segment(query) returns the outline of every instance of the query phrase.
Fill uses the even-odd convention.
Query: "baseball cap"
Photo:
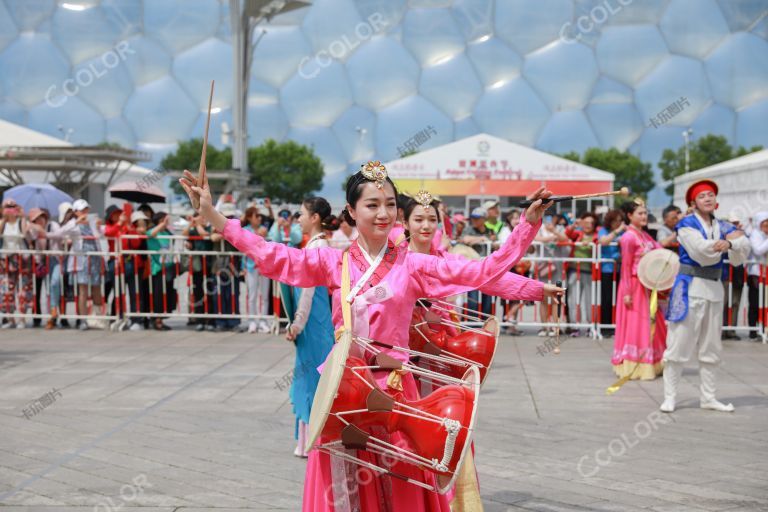
[[[482,204],[482,208],[486,210],[496,207],[498,207],[500,201],[496,200],[487,200]]]
[[[471,213],[470,218],[483,218],[487,217],[487,211],[485,208],[481,207],[477,207],[473,209]]]
[[[148,221],[149,219],[142,211],[138,210],[134,211],[131,215],[131,223],[134,223],[140,220],[143,220]]]
[[[290,210],[286,209],[283,209],[278,212],[278,216],[282,217],[282,218],[286,219],[290,218],[291,214]]]
[[[89,203],[86,200],[82,199],[76,199],[72,205],[72,209],[75,211],[82,211],[90,207]]]

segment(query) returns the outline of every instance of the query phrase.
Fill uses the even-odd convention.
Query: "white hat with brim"
[[[73,211],[82,211],[91,207],[89,204],[86,200],[82,199],[78,199],[73,202],[72,207]]]
[[[141,211],[134,211],[131,215],[131,223],[134,223],[140,220],[150,221],[149,220],[149,218]]]
[[[238,216],[239,213],[234,203],[225,202],[219,206],[218,210],[220,214],[226,217],[231,217]]]
[[[471,213],[470,218],[483,218],[487,217],[487,211],[485,208],[481,207],[477,207],[473,209]]]
[[[73,209],[71,203],[67,202],[63,202],[59,204],[58,209],[58,217],[59,223],[63,223],[64,222],[64,218],[69,211]]]

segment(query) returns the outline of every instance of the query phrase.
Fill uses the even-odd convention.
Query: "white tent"
[[[1,171],[4,164],[2,158],[11,163],[13,153],[24,153],[27,158],[31,151],[45,151],[47,160],[57,153],[57,148],[61,148],[62,162],[66,151],[76,149],[75,145],[67,141],[38,132],[0,119],[0,167]],[[105,192],[108,182],[129,181],[138,181],[153,171],[129,162],[124,161],[117,167],[108,160],[101,160],[103,167],[103,171],[99,168],[96,173],[89,176],[89,185],[84,193],[85,197],[89,200],[97,211],[102,210],[110,201]],[[19,170],[5,176],[0,173],[0,186],[8,187],[18,183],[19,178],[25,183],[48,183],[54,181],[53,170],[42,169],[38,170]],[[8,176],[12,176],[16,183],[10,180]]]
[[[679,176],[674,179],[674,203],[681,207],[685,207],[684,195],[690,184],[702,179],[710,179],[717,183],[719,190],[718,198],[719,206],[717,213],[719,217],[726,219],[732,216],[738,218],[743,222],[747,222],[756,212],[768,210],[768,149],[753,153]]]
[[[4,148],[15,146],[36,146],[59,147],[70,147],[74,144],[27,128],[4,120],[0,119],[0,152]]]
[[[0,155],[4,155],[15,147],[59,147],[66,148],[75,146],[70,142],[0,119]],[[114,176],[113,181],[137,180],[152,172],[152,170],[134,164],[130,166],[126,165]],[[46,174],[40,172],[22,171],[21,173],[26,183],[46,182]],[[95,179],[95,183],[106,184],[110,174],[106,172]]]
[[[464,206],[469,208],[484,198],[497,198],[502,200],[502,207],[515,203],[510,199],[523,197],[543,184],[557,195],[573,195],[613,191],[614,174],[610,173],[486,134],[479,134],[449,144],[414,154],[385,164],[389,174],[401,190],[408,193],[416,193],[421,187],[440,197],[451,206]],[[586,201],[578,205],[565,205],[570,209],[591,209],[598,204],[608,204],[609,200],[601,199],[592,203]]]

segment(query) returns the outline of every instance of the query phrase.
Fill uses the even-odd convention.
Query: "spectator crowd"
[[[56,212],[33,208],[25,213],[12,199],[5,199],[0,227],[0,311],[3,328],[26,328],[25,316],[33,312],[31,326],[49,329],[72,327],[83,329],[109,326],[134,330],[148,329],[169,330],[166,320],[173,315],[182,316],[196,330],[273,332],[274,314],[283,314],[280,298],[285,293],[260,274],[253,261],[239,253],[198,214],[172,220],[170,215],[145,204],[107,207],[103,220],[91,212],[91,206],[83,199],[61,204]],[[627,229],[627,217],[618,209],[584,213],[575,218],[564,212],[546,216],[528,256],[511,271],[547,282],[562,282],[568,289],[565,313],[572,337],[587,334],[586,325],[599,325],[603,334],[613,334],[615,293],[621,278],[621,251],[618,243]],[[520,221],[521,211],[514,208],[502,213],[498,200],[490,200],[468,212],[451,212],[441,203],[442,242],[471,257],[484,257],[504,242]],[[726,219],[745,231],[752,245],[751,263],[737,267],[726,266],[722,280],[730,300],[725,303],[724,325],[736,326],[745,286],[748,327],[756,327],[759,319],[759,286],[768,255],[768,213],[762,212],[753,219]],[[241,213],[231,195],[223,195],[216,208],[226,217],[239,219],[244,227],[272,241],[302,248],[309,237],[300,229],[298,212],[274,208],[268,198],[249,205]],[[677,206],[668,206],[652,234],[663,247],[676,252],[678,246],[674,227],[684,213]],[[357,236],[355,229],[338,216],[325,236],[332,247],[345,250]],[[489,314],[496,310],[496,298],[474,292],[467,294],[466,307]],[[516,325],[523,303],[500,303],[502,319],[508,322],[507,334],[521,334]],[[558,312],[543,302],[536,311],[541,327],[539,336],[549,336]],[[181,310],[184,293],[189,304],[182,315],[175,313]],[[724,331],[724,337],[736,338],[734,329]],[[753,329],[749,337],[758,337]]]

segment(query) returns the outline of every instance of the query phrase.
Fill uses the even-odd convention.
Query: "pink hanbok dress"
[[[540,223],[533,225],[523,220],[504,245],[487,258],[478,261],[454,260],[409,252],[390,243],[382,263],[358,293],[352,304],[352,330],[357,335],[407,347],[410,322],[414,304],[421,297],[435,298],[448,296],[479,288],[502,278],[523,257],[538,231]],[[303,508],[304,512],[381,511],[401,511],[418,512],[451,510],[446,497],[398,479],[372,473],[313,449],[309,456],[304,487]],[[331,248],[297,249],[265,241],[262,237],[241,228],[238,220],[229,220],[223,231],[224,237],[239,250],[253,259],[263,275],[287,284],[304,288],[326,286],[332,293],[333,319],[337,329],[343,326],[341,306],[341,286],[342,252]],[[355,241],[349,249],[351,282],[355,284],[370,265]],[[419,399],[417,387],[412,375],[406,372],[402,377],[403,393],[407,399]],[[394,470],[425,481],[432,477],[429,473],[413,467],[395,463]],[[374,376],[381,388],[385,390],[388,372],[375,372]],[[373,461],[374,456],[358,450],[357,457]],[[404,361],[407,355],[394,351],[389,355]]]
[[[496,281],[482,286],[479,290],[484,294],[499,297],[506,300],[542,301],[544,297],[544,283],[512,272],[508,272]],[[453,512],[471,512],[483,510],[479,489],[479,480],[475,465],[475,453],[473,440],[471,455],[464,463],[464,467],[456,482],[453,490],[447,494]],[[450,253],[442,247],[440,241],[436,245],[435,241],[443,232],[438,231],[432,241],[431,254],[451,261],[460,260],[467,260],[462,256]],[[449,321],[456,321],[447,310],[441,309],[433,312],[439,316]],[[455,336],[459,332],[449,324],[441,327]],[[422,395],[425,390],[431,390],[430,383],[422,382]]]
[[[661,374],[663,367],[661,361],[666,345],[667,328],[662,309],[657,308],[655,332],[651,341],[650,302],[651,291],[644,287],[637,277],[638,264],[642,256],[651,250],[662,247],[647,233],[630,227],[619,240],[621,259],[621,280],[617,289],[616,326],[614,348],[611,360],[615,374],[620,377],[631,375],[630,379],[652,380]],[[623,302],[626,295],[632,296],[632,303],[629,307]]]

